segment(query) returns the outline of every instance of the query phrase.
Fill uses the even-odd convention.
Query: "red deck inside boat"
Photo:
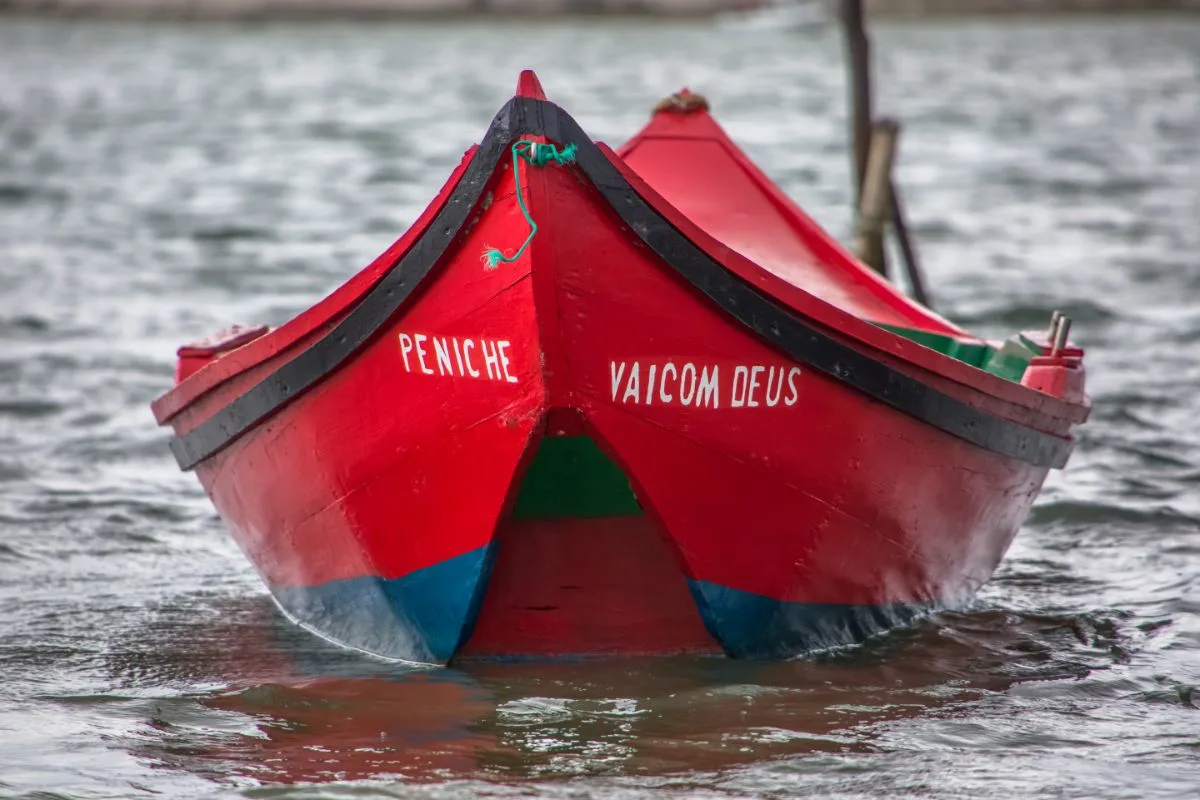
[[[970,334],[908,299],[890,282],[868,270],[775,186],[735,145],[705,109],[696,109],[656,114],[646,128],[617,151],[628,166],[693,223],[720,242],[785,281],[849,313],[869,321],[974,339]]]

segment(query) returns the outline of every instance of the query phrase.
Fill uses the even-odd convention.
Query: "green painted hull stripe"
[[[1009,338],[1000,349],[983,342],[964,341],[932,332],[878,323],[877,326],[969,365],[1014,382],[1020,382],[1030,359],[1038,353],[1024,337],[1016,336]]]
[[[519,518],[598,517],[636,515],[642,512],[627,479],[618,466],[604,454],[589,436],[573,437],[544,437],[524,478],[512,514]]]

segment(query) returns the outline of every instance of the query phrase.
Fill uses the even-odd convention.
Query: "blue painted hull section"
[[[490,545],[397,579],[365,577],[336,581],[313,587],[275,587],[273,593],[280,606],[301,625],[337,643],[383,657],[430,664],[446,664],[470,635],[490,577],[495,547]],[[707,630],[733,658],[785,658],[860,642],[873,635],[908,623],[937,609],[934,604],[900,604],[872,606],[786,602],[708,582],[690,580],[688,584]]]
[[[705,581],[689,580],[689,586],[707,630],[731,656],[738,658],[784,658],[861,642],[870,636],[907,624],[935,610],[936,604],[897,604],[878,606],[787,602]]]
[[[423,663],[445,664],[471,633],[490,575],[495,546],[487,546],[396,579],[387,579],[370,576],[336,581],[312,587],[273,587],[272,592],[281,607],[300,624],[337,643],[383,657]]]

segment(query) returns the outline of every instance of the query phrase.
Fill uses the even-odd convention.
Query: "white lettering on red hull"
[[[800,396],[797,381],[803,371],[798,366],[776,365],[735,365],[699,364],[688,361],[643,364],[638,361],[615,361],[610,361],[611,400],[624,405],[663,405],[715,409],[730,408],[791,407],[797,404]],[[644,374],[647,378],[643,387],[642,380]]]
[[[478,337],[431,336],[423,333],[399,333],[398,338],[403,366],[406,372],[461,378],[477,379],[497,382],[518,383],[518,378],[512,374],[511,341]]]

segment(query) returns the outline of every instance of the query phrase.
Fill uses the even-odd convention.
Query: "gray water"
[[[1043,324],[1053,309],[1066,309],[1088,354],[1094,413],[1068,469],[1054,474],[1011,552],[974,607],[820,660],[746,664],[709,659],[483,666],[413,673],[334,649],[283,622],[191,476],[177,471],[146,404],[170,384],[175,346],[233,322],[280,322],[331,289],[397,238],[512,91],[519,68],[529,66],[593,136],[617,144],[641,126],[653,101],[685,84],[708,95],[720,119],[763,167],[839,237],[850,225],[841,48],[835,32],[738,34],[702,24],[557,23],[220,27],[15,21],[0,16],[0,795],[7,797],[675,797],[1200,798],[1200,225],[1200,22],[1185,18],[892,25],[877,28],[880,108],[904,120],[899,174],[939,310],[989,336]]]

